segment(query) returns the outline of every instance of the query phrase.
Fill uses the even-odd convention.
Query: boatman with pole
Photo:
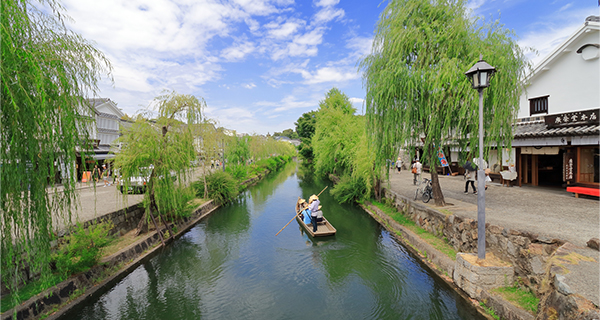
[[[317,232],[317,227],[318,217],[322,218],[323,214],[319,207],[320,203],[320,202],[317,195],[312,195],[309,199],[309,207],[311,214],[311,218],[313,226],[313,232]]]

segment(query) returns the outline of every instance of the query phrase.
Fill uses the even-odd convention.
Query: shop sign
[[[545,124],[550,128],[554,127],[569,126],[586,125],[593,124],[597,125],[600,124],[600,109],[594,109],[590,110],[580,111],[545,116]]]
[[[573,154],[571,153],[565,153],[564,162],[564,180],[567,181],[573,181],[574,179],[574,161]]]

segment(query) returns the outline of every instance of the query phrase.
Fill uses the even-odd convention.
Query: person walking
[[[419,182],[422,169],[422,165],[419,160],[420,159],[416,159],[412,166],[411,170],[414,176],[413,180],[413,184],[416,185],[418,180]]]
[[[468,195],[468,188],[469,182],[471,185],[473,190],[473,194],[477,194],[477,191],[475,185],[477,171],[474,168],[471,163],[467,161],[464,166],[466,171],[465,174],[466,181],[465,185],[465,189],[464,193]]]
[[[397,169],[397,172],[400,173],[401,171],[402,161],[400,157],[398,157],[398,158],[395,165],[396,165]]]
[[[92,174],[93,180],[94,178],[95,183],[98,183],[99,179],[99,178],[101,175],[101,171],[97,164],[96,164],[93,169]]]

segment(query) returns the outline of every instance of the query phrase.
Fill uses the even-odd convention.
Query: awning
[[[115,155],[113,154],[96,154],[91,157],[96,160],[100,160],[111,159],[115,157]]]

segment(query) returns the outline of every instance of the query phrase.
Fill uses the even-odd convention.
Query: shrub
[[[338,202],[344,203],[363,200],[369,197],[367,186],[358,179],[353,178],[351,177],[345,176],[340,179],[339,183],[336,184],[331,191],[331,193]]]
[[[214,199],[217,204],[223,204],[234,198],[238,192],[238,183],[232,176],[225,172],[220,171],[216,171],[206,177],[209,198]],[[203,197],[204,193],[204,185],[203,181],[197,181],[192,184],[193,189],[195,190],[196,196]]]
[[[112,241],[112,237],[108,235],[113,226],[112,222],[104,222],[84,229],[82,225],[78,223],[77,228],[73,233],[65,237],[65,241],[54,256],[55,265],[58,273],[66,277],[77,273],[86,271],[93,266],[97,264],[101,256],[101,248],[106,246]]]

